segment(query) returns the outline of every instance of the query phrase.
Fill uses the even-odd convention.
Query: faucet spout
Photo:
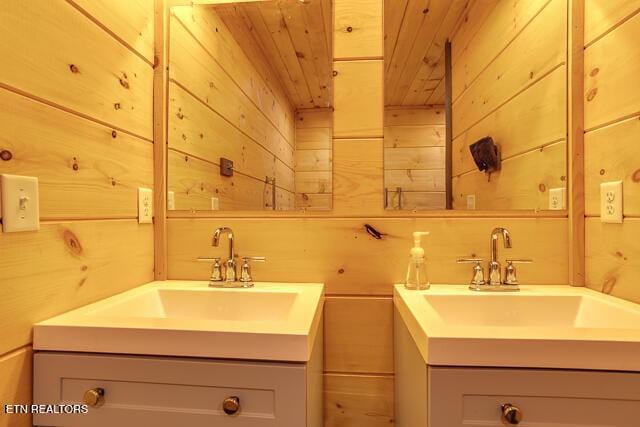
[[[500,235],[503,239],[503,246],[506,248],[511,248],[512,246],[510,235],[507,229],[501,227],[493,228],[491,235],[491,259],[489,265],[489,285],[502,285],[501,268],[497,254],[497,242]]]
[[[219,246],[221,234],[226,233],[228,234],[229,248],[229,260],[234,260],[234,238],[232,229],[228,227],[220,227],[214,231],[212,242],[212,246],[217,247]]]
[[[497,261],[497,246],[498,236],[502,235],[503,239],[503,244],[504,248],[511,248],[512,246],[510,235],[507,229],[500,227],[496,227],[498,228],[494,228],[491,234],[491,262]]]

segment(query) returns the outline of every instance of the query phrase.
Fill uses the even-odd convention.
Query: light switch
[[[601,222],[606,223],[623,223],[623,202],[622,181],[616,181],[614,182],[600,183],[601,208],[600,213]]]
[[[175,210],[175,195],[174,191],[168,191],[167,196],[167,209],[170,210]]]
[[[549,210],[562,210],[566,209],[566,190],[563,186],[563,188],[553,188],[549,190]]]
[[[471,194],[466,196],[466,200],[467,210],[475,210],[476,208],[476,198],[475,194]]]
[[[220,209],[219,204],[219,198],[217,197],[211,197],[211,210],[218,210]]]
[[[3,174],[1,178],[2,206],[2,219],[4,232],[14,232],[39,230],[39,207],[38,178],[32,177]]]
[[[138,188],[138,223],[152,223],[153,211],[153,197],[152,190],[147,188]]]

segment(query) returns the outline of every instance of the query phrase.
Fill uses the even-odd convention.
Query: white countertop
[[[430,365],[549,368],[640,371],[640,305],[581,287],[537,285],[533,286],[521,286],[521,291],[505,293],[475,292],[462,285],[432,285],[429,290],[419,291],[405,289],[403,285],[394,285],[394,303],[426,363]]]
[[[41,350],[222,358],[303,362],[309,360],[321,318],[324,299],[324,285],[309,283],[270,283],[256,282],[254,288],[211,288],[206,281],[185,281],[169,280],[149,283],[125,292],[38,323],[34,327],[34,350]]]

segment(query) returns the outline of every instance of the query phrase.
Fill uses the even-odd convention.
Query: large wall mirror
[[[168,210],[288,210],[297,209],[320,210],[332,209],[332,29],[331,0],[275,0],[271,1],[179,6],[171,7],[169,27],[168,162]]]
[[[565,209],[567,176],[567,1],[447,0],[385,0],[385,98],[384,171],[385,205],[387,209],[534,210]]]

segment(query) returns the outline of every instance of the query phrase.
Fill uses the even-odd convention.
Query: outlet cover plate
[[[153,194],[151,189],[147,188],[138,188],[138,222],[142,224],[143,223],[152,223],[153,213]]]
[[[600,214],[601,222],[606,223],[623,223],[623,185],[622,181],[615,181],[611,182],[600,183],[600,191],[601,201]]]
[[[34,177],[4,174],[0,176],[1,182],[1,192],[3,232],[18,232],[39,230],[39,201],[38,178]]]
[[[549,210],[562,210],[566,209],[566,190],[563,186],[562,188],[553,188],[549,190]]]

